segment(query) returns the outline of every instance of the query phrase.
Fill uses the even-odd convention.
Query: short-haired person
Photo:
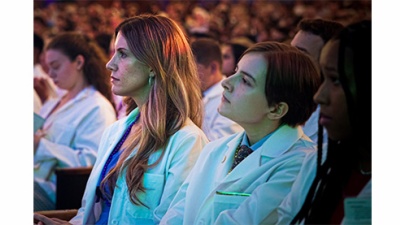
[[[99,149],[99,155],[87,183],[81,206],[76,216],[68,222],[72,224],[157,224],[159,219],[164,215],[172,200],[194,164],[201,150],[208,141],[201,129],[202,115],[201,91],[197,74],[195,60],[185,35],[176,23],[168,17],[157,15],[140,15],[125,19],[115,30],[115,52],[106,67],[111,70],[112,90],[116,95],[130,96],[138,106],[133,111],[113,124],[104,132]],[[57,221],[35,213],[35,218],[47,224]]]
[[[221,73],[222,57],[221,50],[219,44],[216,40],[209,38],[200,38],[195,40],[191,43],[191,47],[196,60],[197,68],[201,86],[201,90],[203,94],[204,114],[204,118],[202,126],[202,129],[210,141],[239,132],[243,130],[239,125],[226,117],[221,115],[218,111],[218,107],[224,90],[221,84],[226,77]]]
[[[244,131],[209,143],[204,148],[191,172],[179,190],[170,207],[162,220],[161,224],[251,224],[270,223],[264,218],[278,207],[283,199],[290,191],[305,158],[316,153],[316,145],[303,132],[300,125],[305,122],[314,110],[316,106],[312,98],[320,83],[320,78],[310,58],[295,48],[288,45],[276,42],[260,42],[247,49],[238,63],[236,72],[222,82],[224,89],[223,96],[219,108],[220,113],[236,122],[243,127]],[[275,217],[269,219],[276,221]]]
[[[317,157],[309,164],[314,166],[301,172],[303,179],[299,179],[293,187],[293,191],[286,202],[280,208],[280,213],[282,217],[280,224],[371,224],[371,176],[372,172],[371,157],[372,144],[371,115],[372,69],[371,65],[372,59],[371,20],[364,20],[349,25],[327,43],[322,51],[320,60],[321,68],[324,80],[314,98],[316,103],[321,105],[321,117],[319,122],[327,129],[329,139],[326,156],[322,153],[324,148],[319,140]]]
[[[321,51],[326,42],[336,33],[344,27],[341,23],[335,21],[323,19],[304,19],[299,22],[297,26],[298,31],[295,35],[290,44],[295,47],[302,51],[311,57],[316,66],[318,71],[320,70],[319,61]],[[303,126],[304,133],[312,139],[316,144],[318,140],[318,122],[320,111],[319,105],[316,110],[309,119]],[[324,130],[324,143],[328,142],[327,141],[327,137],[326,130]]]

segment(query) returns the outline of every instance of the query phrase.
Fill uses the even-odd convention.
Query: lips
[[[322,113],[320,113],[320,117],[319,122],[322,126],[326,126],[331,123],[332,119],[332,117],[330,117]]]
[[[223,95],[222,94],[221,100],[222,102],[226,102],[230,103],[230,101]]]
[[[119,81],[121,79],[116,78],[113,76],[111,76],[111,81]]]

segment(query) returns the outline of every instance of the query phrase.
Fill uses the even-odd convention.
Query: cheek
[[[236,107],[238,114],[251,118],[260,118],[260,116],[264,114],[263,113],[262,109],[266,108],[267,106],[267,102],[264,96],[262,96],[258,93],[248,93],[248,91],[242,89],[238,89],[234,104],[236,105]]]

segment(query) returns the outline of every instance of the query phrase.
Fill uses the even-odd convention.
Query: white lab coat
[[[215,84],[203,93],[204,97],[203,96],[204,114],[204,118],[202,126],[202,129],[210,141],[216,140],[216,139],[234,134],[243,131],[243,128],[235,122],[221,115],[218,111],[218,107],[221,101],[223,90],[224,90],[221,84],[222,80]]]
[[[125,181],[126,171],[122,172],[117,181],[117,187],[114,191],[109,216],[108,224],[157,224],[159,219],[164,215],[177,191],[189,173],[201,151],[204,146],[208,141],[202,130],[198,127],[188,118],[184,126],[178,131],[170,137],[163,157],[157,166],[148,170],[144,176],[144,186],[147,192],[138,196],[149,208],[135,205],[129,200],[128,189]],[[121,138],[128,125],[135,119],[138,114],[138,107],[126,117],[119,120],[106,130],[103,136],[99,149],[99,156],[88,180],[82,202],[82,206],[79,210],[77,215],[69,222],[73,224],[94,224],[98,219],[101,212],[100,202],[96,202],[96,186],[99,180],[101,172],[110,154],[115,146]],[[160,157],[161,151],[150,155],[149,163],[153,163]],[[134,155],[134,151],[130,157]]]
[[[294,183],[291,191],[283,201],[277,209],[278,217],[278,222],[275,224],[285,225],[289,225],[293,219],[295,217],[302,207],[316,175],[317,165],[317,154],[309,154],[305,159],[304,163],[296,180]],[[371,179],[364,187],[362,191],[359,193],[358,198],[367,198],[371,199]],[[344,217],[342,221],[341,225],[352,224],[371,224],[371,221],[367,219],[362,222],[358,221],[353,221],[348,218]],[[323,148],[322,159],[322,163],[326,160],[327,150],[327,144],[324,144]],[[304,224],[303,220],[300,224]]]
[[[40,141],[36,152],[34,156],[34,180],[48,193],[51,200],[55,203],[56,176],[54,172],[56,167],[69,167],[92,166],[96,161],[97,151],[101,136],[107,126],[108,126],[116,120],[116,114],[110,102],[93,87],[89,86],[81,91],[78,95],[49,116],[48,115],[53,108],[58,103],[59,99],[49,99],[42,107],[39,114],[46,119],[43,125],[43,131],[46,135]]]
[[[292,128],[284,124],[269,137],[267,141],[238,165],[232,172],[228,173],[232,164],[235,151],[241,140],[244,132],[214,141],[205,146],[196,164],[180,189],[171,206],[162,220],[160,224],[185,224],[189,225],[200,224],[259,224],[263,222],[264,218],[276,209],[290,190],[306,157],[316,151],[316,146],[303,132],[300,127]],[[250,197],[242,196],[233,196],[216,194],[217,191],[225,191],[250,194]],[[277,215],[270,218],[277,221]]]

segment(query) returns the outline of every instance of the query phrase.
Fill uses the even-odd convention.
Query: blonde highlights
[[[116,28],[115,36],[119,33],[126,38],[129,48],[138,60],[149,66],[154,73],[147,102],[140,107],[140,119],[132,129],[131,133],[125,144],[126,148],[121,155],[117,164],[110,172],[102,182],[102,190],[104,195],[104,185],[108,184],[112,194],[117,178],[122,170],[126,168],[126,179],[131,201],[135,204],[144,204],[139,198],[139,193],[145,192],[143,181],[144,173],[150,168],[158,164],[164,154],[165,148],[170,137],[184,126],[186,120],[190,118],[200,128],[202,121],[202,107],[200,85],[195,62],[189,43],[183,32],[173,20],[161,15],[141,15],[126,19]],[[149,166],[149,156],[161,150],[159,159]],[[133,150],[137,150],[133,157],[127,158],[132,154]]]

